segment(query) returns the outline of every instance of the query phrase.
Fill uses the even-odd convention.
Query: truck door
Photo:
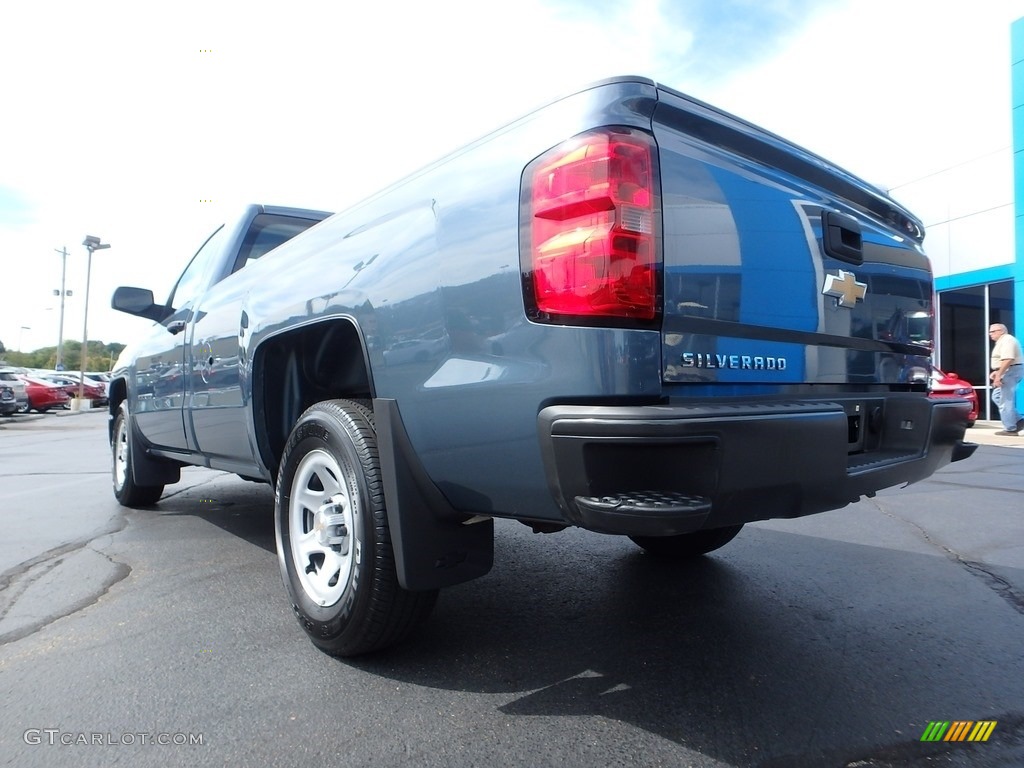
[[[183,417],[188,372],[186,366],[185,352],[189,324],[194,321],[193,305],[196,297],[206,284],[224,243],[225,230],[222,226],[206,242],[195,255],[177,282],[167,302],[175,311],[166,320],[153,326],[148,337],[139,345],[134,384],[136,395],[134,410],[135,421],[146,441],[155,446],[175,450],[189,450]]]
[[[209,457],[216,457],[225,462],[248,464],[254,462],[254,448],[250,441],[247,407],[252,390],[247,379],[246,352],[248,348],[248,317],[244,306],[250,283],[246,266],[277,246],[315,224],[320,219],[267,213],[261,213],[254,218],[240,246],[230,274],[211,287],[199,302],[192,328],[190,367],[189,414],[198,450]],[[237,471],[244,473],[246,467],[238,466]]]

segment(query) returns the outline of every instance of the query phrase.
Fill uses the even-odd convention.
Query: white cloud
[[[60,260],[53,248],[69,247],[69,284],[81,295],[85,287],[83,235],[96,234],[114,246],[94,259],[90,308],[90,338],[126,341],[142,323],[107,309],[110,293],[118,283],[146,285],[165,293],[195,248],[228,210],[252,201],[337,210],[539,104],[592,79],[649,68],[666,43],[655,0],[617,4],[608,15],[594,16],[583,3],[552,5],[533,0],[500,6],[460,0],[374,4],[326,2],[191,2],[153,11],[153,5],[123,2],[20,4],[11,16],[12,45],[0,51],[0,66],[21,76],[3,80],[0,96],[19,118],[5,128],[2,182],[32,204],[28,222],[0,229],[0,251],[16,268],[0,289],[0,338],[11,346],[20,334],[27,349],[55,343],[57,322],[52,289],[58,285]],[[78,297],[69,305],[66,332],[81,327],[81,303]]]
[[[724,108],[742,110],[743,116],[806,146],[877,183],[894,186],[937,170],[936,163],[957,163],[1010,143],[1009,22],[1012,17],[1001,4],[967,4],[927,0],[859,0],[811,22],[783,53],[752,71],[741,72],[714,94]]]
[[[503,5],[457,0],[363,3],[316,0],[235,2],[190,0],[163,6],[119,0],[15,4],[5,10],[6,45],[0,49],[0,98],[7,116],[0,131],[0,185],[31,205],[15,225],[0,215],[0,257],[8,267],[0,281],[0,340],[29,349],[55,344],[60,259],[53,249],[69,247],[68,283],[79,294],[68,306],[65,336],[80,337],[86,233],[113,244],[94,258],[89,337],[128,342],[144,323],[106,308],[117,284],[145,285],[164,292],[227,209],[252,201],[337,210],[489,130],[585,82],[615,74],[647,74],[768,127],[878,183],[897,184],[1008,141],[1008,7],[914,0],[861,0],[828,4],[789,0],[776,3],[573,0],[527,0]]]

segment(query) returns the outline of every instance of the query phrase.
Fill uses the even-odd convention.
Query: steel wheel
[[[323,651],[338,656],[352,656],[386,648],[402,640],[428,616],[436,600],[437,590],[413,592],[403,589],[398,581],[386,507],[372,411],[351,400],[330,400],[312,405],[299,419],[291,433],[282,456],[276,489],[275,532],[282,577],[297,619],[313,643]]]
[[[133,454],[136,450],[127,403],[123,402],[119,407],[112,430],[111,455],[111,468],[113,491],[120,504],[130,507],[153,505],[163,493],[164,485],[150,485],[142,486],[135,483],[133,468]]]
[[[697,557],[720,548],[729,542],[739,533],[743,524],[719,528],[695,531],[691,533],[664,537],[651,537],[631,536],[632,541],[651,554],[663,558],[684,560]]]
[[[292,555],[300,584],[311,600],[321,606],[334,605],[341,597],[352,576],[354,566],[360,559],[360,540],[356,528],[360,519],[353,511],[360,503],[357,487],[350,487],[347,479],[353,472],[349,466],[344,472],[336,459],[324,450],[313,450],[302,458],[293,480],[288,515]]]
[[[113,449],[113,467],[115,491],[122,489],[129,472],[128,461],[128,430],[127,419],[121,418],[117,420]]]

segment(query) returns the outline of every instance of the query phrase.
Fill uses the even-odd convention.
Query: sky
[[[116,285],[147,286],[162,300],[191,256],[214,229],[251,201],[337,211],[554,98],[605,76],[645,75],[775,132],[888,190],[931,225],[945,216],[934,200],[933,174],[986,157],[991,178],[965,206],[1002,206],[1011,228],[1009,24],[1024,14],[1024,0],[582,0],[519,0],[503,3],[462,0],[354,2],[347,0],[190,0],[161,4],[119,0],[55,0],[4,6],[0,65],[0,339],[8,349],[28,351],[58,343],[61,249],[67,248],[64,338],[82,339],[87,253],[81,241],[90,234],[111,245],[91,259],[88,339],[125,343],[143,334],[147,322],[108,309]],[[1007,234],[992,249],[1006,251]]]

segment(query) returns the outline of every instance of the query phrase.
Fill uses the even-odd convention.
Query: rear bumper
[[[664,536],[778,517],[796,517],[839,508],[886,487],[920,481],[948,463],[969,457],[977,446],[963,443],[968,405],[966,401],[936,401],[916,392],[814,401],[782,401],[710,403],[638,407],[559,405],[546,407],[538,414],[541,448],[550,489],[566,520],[587,529],[616,534]]]

